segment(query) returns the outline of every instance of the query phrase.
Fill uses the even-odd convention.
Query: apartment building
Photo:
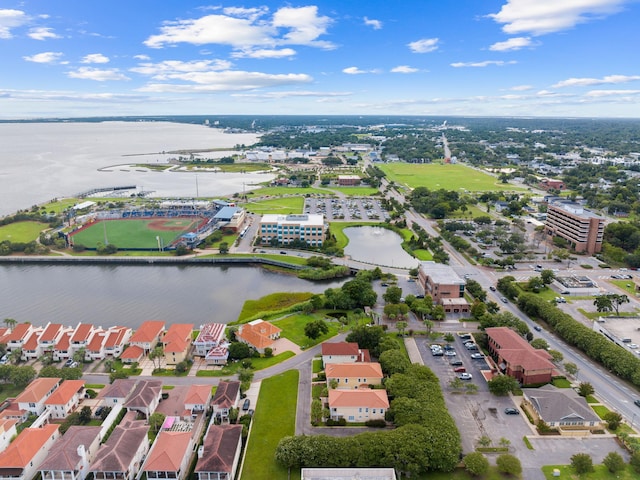
[[[324,242],[325,236],[324,215],[315,214],[282,215],[274,214],[267,214],[262,216],[259,234],[261,244],[270,244],[276,241],[278,245],[287,245],[296,240],[302,241],[311,246],[321,246]]]
[[[567,240],[573,249],[577,252],[585,252],[589,254],[594,254],[600,252],[602,247],[605,223],[603,218],[585,209],[581,205],[571,202],[557,202],[548,204],[546,225],[545,228],[549,236],[558,236]]]

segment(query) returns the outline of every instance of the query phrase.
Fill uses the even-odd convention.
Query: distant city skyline
[[[3,67],[0,76],[0,118],[77,117],[113,115],[266,114],[280,115],[413,115],[597,117],[640,117],[639,0],[460,0],[439,2],[422,0],[316,1],[258,1],[202,3],[190,0],[162,2],[147,0],[97,2],[82,0],[5,0],[0,8],[0,57]]]

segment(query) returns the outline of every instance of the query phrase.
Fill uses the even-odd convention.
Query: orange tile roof
[[[89,343],[87,347],[87,351],[94,352],[99,352],[103,346],[105,341],[106,333],[104,330],[97,330]]]
[[[164,345],[164,353],[177,353],[184,352],[187,347],[190,343],[191,336],[193,331],[193,324],[172,324],[163,338],[162,341]]]
[[[191,432],[177,432],[164,430],[160,432],[148,457],[144,467],[144,471],[156,471],[177,472],[190,445],[191,437]]]
[[[79,324],[76,328],[73,335],[71,339],[72,342],[86,342],[94,328],[92,324]]]
[[[65,332],[60,338],[57,343],[55,347],[55,350],[60,351],[68,351],[69,349],[70,342],[71,336],[71,332]]]
[[[45,402],[45,405],[66,405],[73,397],[77,393],[84,387],[85,381],[83,380],[65,380],[52,394]]]
[[[0,431],[3,432],[8,432],[11,428],[17,424],[17,420],[2,418],[4,419],[0,419]]]
[[[40,337],[39,342],[50,342],[56,339],[56,338],[64,326],[61,324],[49,324],[44,331]]]
[[[361,363],[335,363],[326,365],[325,371],[327,378],[365,378],[369,379],[378,378],[382,378],[383,376],[380,364],[375,362],[369,363],[359,362]]]
[[[376,389],[350,390],[343,390],[333,389],[329,391],[329,408],[340,407],[384,408],[389,409],[389,403],[386,390]]]
[[[138,359],[144,354],[144,350],[140,347],[133,345],[128,347],[127,347],[120,356],[121,359]]]
[[[57,432],[59,425],[50,424],[46,424],[38,428],[25,428],[8,447],[5,451],[0,454],[0,468],[25,468],[32,461],[34,457],[53,435]]]
[[[22,340],[28,332],[32,327],[32,325],[28,323],[21,323],[16,325],[14,329],[11,332],[5,339],[7,343],[9,342]]]
[[[188,390],[185,397],[184,404],[198,404],[206,405],[212,397],[212,390],[210,385],[191,385]]]
[[[258,349],[262,349],[271,345],[275,341],[268,337],[279,332],[282,330],[268,322],[262,321],[254,321],[241,326],[241,330],[236,333],[236,336],[244,340],[251,345]]]
[[[165,326],[165,321],[144,321],[140,326],[135,332],[130,339],[130,343],[148,343],[152,341],[160,335]]]
[[[9,335],[9,329],[4,327],[3,327],[1,328],[0,329],[0,343],[5,344],[7,343],[7,339]]]
[[[42,400],[45,395],[60,383],[61,378],[36,378],[29,384],[21,394],[16,397],[16,403],[36,403]]]
[[[30,334],[30,335],[25,342],[24,342],[22,347],[23,351],[34,351],[37,349],[38,345],[39,335],[39,331],[35,331]]]
[[[323,342],[321,345],[322,351],[322,355],[337,355],[342,356],[353,355],[357,357],[359,353],[359,348],[357,343],[353,342]]]
[[[118,345],[120,345],[127,333],[131,329],[128,327],[115,327],[110,329],[105,346],[107,348],[112,348]]]

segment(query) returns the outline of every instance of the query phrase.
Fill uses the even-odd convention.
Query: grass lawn
[[[450,214],[450,218],[459,219],[466,219],[466,218],[470,219],[482,216],[486,216],[491,214],[486,212],[486,206],[479,207],[475,205],[467,205],[467,211],[465,212],[458,210]]]
[[[195,164],[192,166],[205,169],[216,168],[223,172],[244,172],[248,173],[260,171],[271,170],[271,165],[264,163],[236,163],[232,164]]]
[[[558,388],[571,388],[571,384],[567,379],[563,378],[554,378],[552,382],[555,387]]]
[[[542,470],[546,478],[550,480],[557,478],[553,476],[553,469],[560,469],[560,478],[564,479],[579,480],[601,480],[612,479],[629,480],[638,478],[638,474],[628,464],[625,470],[614,474],[610,473],[604,465],[594,465],[594,471],[590,473],[578,475],[570,465],[550,465],[542,467]]]
[[[282,362],[296,355],[292,352],[286,351],[268,358],[263,357],[259,358],[251,358],[252,369],[257,371],[267,368]],[[241,362],[233,362],[226,365],[220,370],[199,370],[195,375],[199,377],[212,377],[231,376],[237,374],[242,367]]]
[[[431,252],[429,250],[421,249],[416,249],[418,250],[413,250],[413,253],[418,260],[423,261],[428,261],[433,260],[433,256]]]
[[[592,395],[587,395],[586,399],[587,403],[600,403],[600,402],[597,398]]]
[[[365,226],[383,226],[384,224],[377,222],[331,222],[329,227],[330,233],[336,237],[337,246],[340,248],[344,248],[348,245],[349,241],[348,237],[344,233],[344,229],[352,227]]]
[[[606,312],[598,312],[596,311],[592,312],[588,312],[581,308],[577,310],[590,320],[595,320],[601,317],[618,316],[616,317],[635,317],[639,314],[636,312],[620,312],[617,316],[615,312],[616,311]]]
[[[314,374],[322,371],[322,359],[313,359],[312,366],[312,371]]]
[[[288,470],[275,463],[274,454],[279,441],[286,436],[291,436],[295,434],[295,421],[299,373],[293,369],[280,375],[268,378],[262,381],[259,396],[254,415],[254,420],[246,449],[240,480],[283,480],[299,478],[299,471],[292,472],[291,478],[288,474]]]
[[[304,197],[300,196],[289,197],[271,198],[264,200],[250,201],[242,206],[249,212],[260,214],[265,214],[269,213],[286,215],[287,214],[298,214],[302,213],[304,205]]]
[[[256,300],[246,300],[239,316],[239,322],[245,319],[250,318],[263,312],[277,311],[305,301],[314,295],[309,292],[279,292],[268,295]]]
[[[248,198],[254,197],[255,198],[267,196],[301,195],[311,194],[324,195],[328,194],[326,190],[309,187],[304,188],[302,187],[261,187],[261,188],[252,190],[246,192]]]
[[[543,289],[537,294],[533,294],[547,301],[551,301],[560,295],[551,288],[547,287]],[[520,282],[522,283],[517,283],[517,287],[518,286],[522,292],[533,293],[526,290],[525,285],[526,287],[526,282]]]
[[[431,189],[442,189],[456,191],[524,191],[524,189],[510,184],[503,184],[495,177],[467,166],[459,164],[425,164],[391,163],[378,166],[385,172],[388,180],[414,188],[422,186]]]
[[[636,285],[633,279],[624,279],[622,280],[608,280],[613,284],[618,287],[626,291],[630,296],[634,297],[637,295],[635,289]]]
[[[14,398],[21,393],[24,389],[24,387],[18,387],[12,384],[0,384],[0,402],[2,402],[8,398]]]
[[[40,232],[48,228],[48,224],[32,221],[24,221],[20,222],[17,222],[6,225],[0,227],[0,242],[7,240],[13,243],[28,243],[36,240],[39,236]]]
[[[378,195],[380,192],[377,188],[360,186],[347,187],[333,186],[328,186],[324,188],[332,191],[336,191],[348,196],[362,196],[362,197]]]
[[[309,315],[303,314],[295,314],[272,322],[273,324],[282,329],[281,336],[290,340],[297,345],[301,347],[308,348],[325,341],[331,338],[337,334],[341,325],[338,321],[326,321],[329,328],[327,333],[313,340],[305,336],[304,329],[305,325],[310,321],[320,318],[326,318],[322,315],[314,314]]]
[[[598,416],[602,419],[604,419],[604,416],[610,411],[606,406],[600,405],[591,405],[591,407]]]

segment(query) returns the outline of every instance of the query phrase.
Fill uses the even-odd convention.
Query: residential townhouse
[[[385,418],[385,414],[389,407],[387,391],[380,389],[342,390],[332,389],[329,392],[329,402],[330,417],[335,420],[343,418],[350,422],[365,422],[368,420],[379,420]]]
[[[92,337],[97,329],[91,324],[87,324],[79,323],[75,329],[71,337],[70,342],[70,346],[73,351],[74,352],[82,348],[86,349]]]
[[[107,332],[101,328],[96,328],[93,335],[91,340],[87,346],[85,350],[85,359],[90,360],[101,360],[105,358],[105,350],[104,346],[107,338]]]
[[[236,339],[256,349],[259,353],[264,354],[265,348],[271,347],[280,336],[281,329],[272,324],[261,319],[258,319],[245,324],[240,325],[239,329],[236,333]]]
[[[45,402],[54,392],[59,386],[62,379],[60,378],[36,378],[25,388],[21,394],[17,396],[15,401],[17,404],[19,409],[32,413],[39,416],[45,409]]]
[[[169,365],[175,365],[188,359],[192,343],[193,324],[171,324],[169,328],[162,339],[165,364]]]
[[[4,342],[7,347],[7,351],[11,352],[17,349],[21,350],[24,343],[35,328],[32,324],[28,323],[22,323],[15,325],[11,332],[5,335]]]
[[[60,361],[72,358],[73,352],[71,349],[71,337],[73,333],[72,331],[67,331],[62,334],[57,342],[53,351],[53,357],[54,361]]]
[[[21,358],[24,361],[35,360],[41,356],[42,354],[39,343],[39,338],[44,329],[36,327],[29,333],[27,337],[23,343],[21,350],[22,351]]]
[[[325,368],[327,384],[329,388],[346,389],[354,389],[368,388],[373,385],[381,385],[383,374],[379,363],[372,362],[370,363],[346,363],[340,364],[330,363]]]
[[[55,443],[42,463],[38,468],[42,480],[84,480],[88,473],[89,466],[98,450],[100,445],[100,433],[102,428],[98,426],[71,426],[61,438]]]
[[[162,388],[162,380],[138,380],[133,389],[122,406],[129,411],[136,411],[142,414],[147,418],[154,412],[161,400]]]
[[[191,432],[174,431],[162,430],[158,435],[144,463],[142,470],[145,473],[148,480],[163,479],[185,480],[193,454],[194,444]]]
[[[127,379],[117,379],[112,383],[100,391],[98,398],[102,400],[102,405],[110,407],[117,404],[121,405],[125,403],[126,400],[133,390],[138,380],[129,378]]]
[[[237,408],[240,398],[240,381],[229,381],[221,380],[211,402],[213,409],[213,415],[221,421],[224,422],[229,420],[229,412],[231,408]]]
[[[46,424],[38,428],[25,428],[10,444],[7,449],[0,453],[0,480],[32,480],[36,473],[38,467],[46,457],[55,442],[60,436],[58,431],[59,425]]]
[[[129,342],[133,332],[131,328],[122,326],[118,326],[112,327],[107,331],[107,338],[104,347],[105,355],[111,356],[117,359],[122,353],[125,345]]]
[[[54,350],[57,343],[60,339],[64,332],[72,330],[68,327],[64,327],[62,324],[48,323],[44,330],[38,339],[39,346],[42,354],[49,353],[53,353]]]
[[[210,385],[190,385],[185,397],[184,404],[185,410],[190,411],[192,415],[205,412],[210,407],[212,396],[212,389]]]
[[[12,440],[17,434],[17,430],[16,428],[18,421],[14,419],[0,418],[0,451],[4,451]]]
[[[46,407],[50,413],[50,418],[57,419],[64,419],[77,408],[84,395],[85,390],[84,386],[85,384],[84,380],[65,380],[60,385],[49,397],[45,402]]]
[[[198,480],[235,480],[241,451],[242,441],[242,425],[215,425],[212,421],[204,438],[203,445],[198,448],[198,460],[194,472],[197,476]]]
[[[104,444],[100,447],[95,456],[94,460],[89,468],[89,472],[93,474],[95,480],[134,480],[149,450],[148,432],[149,428],[145,421],[137,421],[135,411],[126,414],[121,423],[117,426]]]
[[[345,363],[366,362],[370,362],[370,358],[368,350],[361,350],[356,342],[324,342],[321,346],[323,365],[326,365],[330,363]]]

